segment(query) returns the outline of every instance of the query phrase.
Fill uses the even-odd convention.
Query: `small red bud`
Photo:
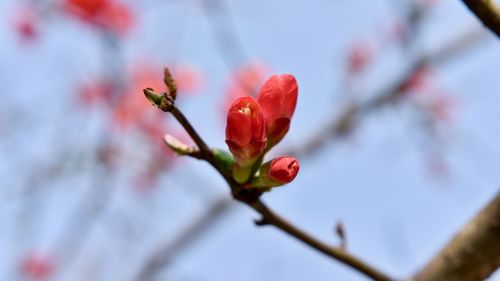
[[[275,159],[271,161],[270,166],[268,172],[268,177],[275,181],[283,184],[288,183],[294,180],[294,179],[298,173],[300,167],[298,162],[295,158],[287,156],[283,156]]]
[[[237,164],[242,167],[246,167],[251,166],[262,153],[266,146],[266,139],[264,118],[262,110],[258,103],[253,97],[248,96],[237,99],[230,107],[227,118],[226,135],[226,142],[230,150],[234,156]]]
[[[295,110],[298,94],[298,86],[296,80],[293,75],[287,74],[281,75],[273,75],[267,80],[261,89],[257,98],[263,112],[266,125],[266,129],[268,141],[268,149],[269,149],[279,142],[285,136],[289,129],[290,123]]]
[[[259,175],[253,179],[251,183],[253,188],[260,188],[264,190],[269,190],[273,187],[280,186],[289,183],[294,180],[298,173],[300,168],[297,159],[289,156],[281,156],[263,164],[259,171]]]

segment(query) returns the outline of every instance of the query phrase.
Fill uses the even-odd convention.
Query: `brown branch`
[[[478,19],[482,22],[484,26],[494,32],[496,36],[500,38],[500,8],[496,5],[494,1],[490,0],[463,0],[464,4],[468,7],[470,11],[474,13]]]
[[[416,274],[412,281],[425,281],[429,280],[438,281],[467,281],[484,280],[500,267],[500,193],[498,193],[491,202],[478,213],[469,223],[465,225],[443,249],[420,271]]]
[[[212,155],[211,154],[210,150],[206,144],[198,134],[183,114],[182,114],[174,105],[170,111],[172,114],[184,128],[196,144],[197,145],[202,156]]]
[[[201,155],[205,157],[204,160],[208,162],[223,176],[230,187],[234,198],[237,200],[246,204],[258,212],[262,215],[261,224],[270,224],[301,241],[307,245],[330,257],[343,263],[372,279],[378,281],[388,281],[392,280],[391,278],[339,247],[332,247],[306,233],[275,213],[261,201],[259,199],[261,192],[246,189],[241,185],[237,184],[231,177],[227,176],[215,162],[211,151],[189,122],[168,96],[164,95],[161,103],[167,103],[166,110],[172,113],[179,123],[183,126],[199,147]]]
[[[292,224],[280,216],[275,213],[261,201],[258,200],[248,205],[251,207],[262,215],[262,219],[258,221],[260,225],[272,225],[313,248],[324,254],[341,262],[362,273],[366,276],[374,280],[387,281],[393,280],[386,275],[365,262],[350,254],[342,248],[338,247],[333,247],[318,240]]]

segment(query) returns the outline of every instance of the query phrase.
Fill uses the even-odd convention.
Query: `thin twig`
[[[342,248],[330,246],[325,243],[320,241],[292,224],[280,216],[275,213],[261,201],[257,200],[249,205],[263,216],[261,220],[267,224],[272,225],[292,236],[322,253],[341,262],[362,273],[373,280],[386,281],[394,280],[360,259],[350,254]]]
[[[210,158],[206,160],[208,161],[212,164],[213,163],[213,159],[212,154],[210,150],[206,144],[189,122],[183,114],[183,113],[178,110],[174,105],[170,111],[172,114],[184,128],[199,148],[199,152],[201,155],[201,157],[205,157],[205,160],[208,156]]]

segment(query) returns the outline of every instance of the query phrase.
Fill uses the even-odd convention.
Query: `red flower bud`
[[[280,186],[289,183],[294,180],[294,179],[298,173],[300,167],[298,162],[295,158],[288,156],[281,156],[265,163],[260,169],[258,177],[254,178],[251,183],[253,188],[260,188],[264,190],[269,190],[273,187]]]
[[[296,80],[293,75],[287,74],[282,75],[273,75],[267,80],[261,89],[257,98],[263,112],[265,121],[268,141],[268,149],[269,149],[280,141],[289,130],[290,122],[294,112],[297,103],[298,87]]]
[[[298,173],[300,167],[298,162],[295,158],[288,156],[283,156],[272,160],[269,168],[267,172],[269,178],[276,182],[283,183],[287,183],[291,182],[295,178]]]
[[[238,99],[232,104],[229,110],[227,118],[226,135],[226,142],[230,150],[234,156],[237,164],[242,167],[246,167],[251,166],[262,153],[266,146],[266,139],[264,118],[262,110],[256,100],[253,97],[247,96]]]

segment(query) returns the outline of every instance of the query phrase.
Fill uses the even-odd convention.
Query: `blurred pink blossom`
[[[254,61],[255,62],[250,62],[241,66],[232,73],[229,79],[228,84],[226,88],[226,93],[224,97],[223,108],[224,116],[225,116],[231,105],[235,100],[243,96],[249,95],[255,97],[256,97],[260,88],[264,82],[268,75],[269,71],[269,67],[262,63]]]
[[[111,31],[119,35],[125,35],[134,24],[134,17],[132,11],[128,5],[117,0],[63,0],[63,5],[64,9],[68,14],[72,15],[86,23]]]
[[[365,70],[367,66],[371,63],[374,57],[375,53],[375,45],[373,42],[366,40],[358,40],[352,44],[349,48],[347,55],[346,74],[348,78],[359,74]]]
[[[53,259],[50,256],[38,253],[30,253],[21,263],[21,271],[25,276],[34,280],[43,280],[49,277],[54,271],[54,267],[55,267]]]
[[[23,4],[16,8],[13,18],[13,27],[16,33],[19,37],[22,43],[30,43],[37,39],[39,35],[39,30],[40,18],[36,9],[31,5]]]

